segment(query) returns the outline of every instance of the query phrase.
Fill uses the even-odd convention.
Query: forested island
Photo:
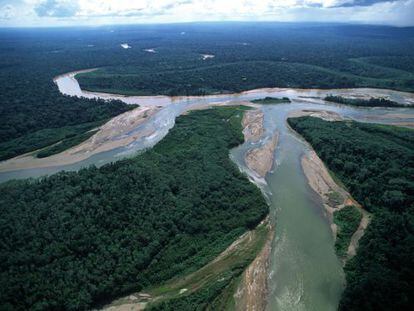
[[[264,97],[266,98],[252,100],[251,102],[253,103],[262,104],[274,104],[289,103],[291,102],[289,98],[287,97],[278,98],[276,97]]]
[[[229,158],[229,150],[243,142],[241,122],[244,107],[230,107],[197,111],[178,118],[175,126],[164,139],[152,149],[138,156],[98,168],[93,167],[70,173],[64,172],[38,180],[11,181],[0,186],[0,233],[3,238],[0,248],[0,288],[0,310],[76,310],[89,308],[126,294],[159,284],[173,277],[194,271],[210,261],[247,230],[255,228],[267,215],[268,207],[259,189],[249,181]],[[250,263],[246,261],[221,284],[222,289]],[[221,292],[216,288],[214,295],[203,293],[197,303],[208,303]]]
[[[331,102],[348,105],[354,106],[367,107],[392,107],[396,108],[407,107],[411,108],[414,107],[414,106],[401,104],[397,102],[388,99],[382,98],[376,98],[372,97],[368,99],[354,98],[345,98],[347,97],[329,95],[324,98],[324,100]]]
[[[351,121],[341,122],[331,122],[312,117],[288,118],[289,125],[304,137],[312,146],[331,171],[341,180],[355,199],[367,210],[373,214],[372,220],[360,242],[356,256],[346,263],[345,269],[347,285],[342,297],[339,310],[408,310],[413,306],[414,278],[414,263],[412,254],[414,249],[414,180],[414,130],[383,125],[365,124]],[[349,220],[353,221],[354,216],[348,216],[348,224],[352,226]],[[342,216],[341,221],[347,220]]]

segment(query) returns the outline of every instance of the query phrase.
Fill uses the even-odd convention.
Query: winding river
[[[101,165],[136,153],[152,146],[165,136],[174,123],[175,118],[186,110],[220,104],[238,103],[268,96],[281,97],[285,96],[293,100],[291,104],[263,105],[265,131],[261,140],[255,143],[247,142],[231,151],[230,157],[236,162],[240,169],[251,175],[244,161],[244,155],[250,149],[261,145],[277,131],[279,132],[279,142],[275,152],[275,158],[273,169],[260,184],[268,195],[271,206],[271,219],[275,224],[276,232],[272,247],[270,270],[268,281],[269,290],[268,303],[268,310],[336,310],[344,284],[344,276],[341,265],[334,252],[334,243],[331,230],[320,199],[309,187],[301,167],[300,158],[309,151],[309,146],[286,126],[286,120],[290,112],[304,109],[333,111],[345,118],[366,122],[407,125],[414,124],[414,109],[402,108],[359,108],[327,103],[323,99],[327,94],[361,96],[386,96],[400,103],[414,104],[414,94],[380,89],[342,89],[320,90],[298,89],[259,89],[236,94],[205,96],[201,97],[129,96],[88,92],[81,90],[75,78],[76,73],[69,73],[55,78],[55,82],[62,94],[92,98],[117,99],[130,104],[136,103],[142,106],[158,106],[162,107],[158,112],[136,128],[123,135],[132,135],[138,132],[146,133],[130,144],[107,151],[95,154],[80,161],[71,164],[14,170],[3,170],[0,165],[0,182],[15,178],[36,177],[64,170],[75,170],[92,164]]]

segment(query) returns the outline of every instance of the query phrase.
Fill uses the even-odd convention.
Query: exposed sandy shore
[[[302,156],[302,166],[305,175],[311,188],[322,198],[323,205],[331,222],[331,228],[335,239],[336,237],[338,228],[333,222],[333,213],[349,205],[353,205],[359,208],[362,214],[362,218],[359,227],[352,237],[347,253],[346,261],[355,255],[359,240],[363,235],[370,221],[370,215],[363,209],[359,203],[354,200],[350,194],[333,180],[324,164],[314,151],[310,151],[309,154]]]
[[[248,168],[254,172],[260,177],[265,177],[266,175],[271,169],[273,165],[274,151],[277,145],[278,139],[278,133],[276,132],[269,141],[268,141],[261,146],[257,148],[252,149],[247,152],[245,156],[245,162]]]
[[[322,161],[313,149],[308,154],[303,155],[301,162],[304,173],[310,186],[321,198],[324,207],[330,220],[332,232],[335,239],[336,239],[338,229],[336,224],[333,221],[333,213],[349,205],[353,205],[360,209],[362,216],[359,226],[351,238],[347,253],[347,257],[344,262],[355,256],[359,241],[363,235],[370,221],[370,214],[362,208],[362,207],[358,202],[354,200],[350,194],[336,183],[330,175],[328,170]],[[290,114],[289,117],[296,117],[308,115],[321,118],[327,121],[340,121],[344,120],[341,116],[334,112],[328,111],[300,110],[302,111],[296,111]]]
[[[75,163],[83,160],[95,154],[105,151],[111,150],[121,146],[125,146],[141,137],[148,136],[153,133],[142,132],[132,135],[126,135],[127,133],[146,121],[150,117],[156,113],[161,108],[155,107],[139,107],[131,111],[126,112],[112,119],[100,127],[99,131],[94,135],[84,142],[61,153],[45,158],[37,158],[33,156],[33,152],[26,154],[1,162],[0,163],[0,172],[23,169],[47,167],[65,165]]]
[[[274,236],[274,227],[270,224],[268,216],[265,221],[269,229],[267,239],[261,251],[254,260],[243,273],[241,281],[234,295],[236,304],[234,309],[241,311],[265,310],[267,305],[269,265],[270,261],[271,247]]]
[[[375,121],[383,119],[389,119],[390,121],[389,125],[399,126],[403,127],[414,128],[414,121],[409,121],[405,119],[410,118],[414,119],[414,110],[413,108],[413,112],[411,115],[398,113],[388,113],[380,115],[368,116],[367,119],[375,122]]]
[[[145,309],[147,304],[180,297],[181,294],[195,292],[224,273],[233,260],[239,256],[243,249],[254,249],[257,242],[257,232],[251,229],[240,236],[229,246],[214,259],[198,270],[182,277],[174,278],[162,284],[162,286],[150,289],[145,292],[137,292],[116,300],[99,310],[108,311],[125,311],[129,310],[138,311]],[[265,245],[256,258],[245,271],[249,271],[247,275],[243,275],[244,281],[240,284],[244,284],[246,288],[243,287],[243,299],[247,299],[252,306],[261,305],[265,306],[267,278],[267,267],[271,244],[274,233],[267,217],[259,225],[265,225],[268,230]],[[244,308],[242,304],[240,310],[259,310],[261,309]],[[234,297],[237,305],[239,298],[235,293]],[[256,302],[256,298],[261,300]]]
[[[244,137],[246,141],[256,141],[260,139],[263,134],[264,130],[263,121],[264,123],[264,115],[263,111],[259,109],[245,111],[244,116],[242,121],[242,125],[244,129],[243,131]]]
[[[132,134],[130,132],[147,121],[152,116],[158,112],[164,107],[149,105],[147,106],[141,106],[131,111],[126,112],[120,115],[115,117],[100,127],[98,132],[87,140],[78,145],[60,153],[46,158],[36,158],[32,152],[21,155],[5,161],[0,162],[0,172],[3,172],[26,169],[52,167],[57,166],[73,164],[84,160],[96,154],[125,146],[143,137],[148,137],[154,134],[156,130],[142,130]],[[243,105],[253,107],[258,106],[246,101],[225,101],[213,103],[202,102],[188,106],[182,113],[183,115],[191,110],[196,110],[205,109],[212,106],[226,106]]]
[[[363,209],[361,209],[362,214],[362,218],[358,228],[351,238],[351,241],[347,251],[347,259],[349,259],[356,255],[356,253],[358,246],[360,238],[363,236],[369,224],[371,217],[370,219],[370,214]]]
[[[317,117],[322,119],[326,121],[342,121],[345,119],[337,113],[332,111],[322,110],[309,110],[303,109],[305,110],[299,110],[291,112],[288,117],[291,118],[304,116],[308,116]]]
[[[314,151],[310,151],[309,154],[303,156],[301,161],[304,173],[307,178],[309,184],[314,191],[320,195],[324,204],[325,209],[331,214],[336,210],[346,203],[354,202],[348,192],[342,188],[338,186],[332,178],[322,161]],[[329,196],[333,193],[337,193],[337,200],[340,204],[336,204]],[[357,204],[356,202],[353,204]]]
[[[146,303],[141,303],[137,302],[139,303],[127,303],[115,306],[112,306],[106,307],[100,310],[109,311],[140,311],[145,309]],[[131,299],[137,298],[135,296],[131,295],[132,297]]]
[[[375,122],[376,120],[389,119],[390,121],[389,125],[399,126],[403,127],[414,128],[414,122],[408,121],[403,120],[410,117],[414,118],[414,110],[412,115],[393,113],[386,114],[380,115],[367,116],[367,120],[372,120]],[[288,117],[294,117],[309,116],[318,117],[324,120],[329,121],[342,121],[345,119],[336,112],[321,110],[299,110],[291,113]]]

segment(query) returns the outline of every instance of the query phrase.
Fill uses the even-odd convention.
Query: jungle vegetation
[[[102,121],[88,122],[70,126],[65,126],[57,128],[50,128],[39,130],[11,140],[4,142],[0,144],[0,160],[4,160],[21,154],[42,148],[45,148],[36,153],[36,156],[40,158],[48,156],[62,151],[77,144],[90,137],[95,131],[93,130],[103,124],[107,119],[102,120]]]
[[[348,247],[350,243],[352,236],[358,228],[362,218],[362,214],[360,210],[356,207],[351,205],[345,207],[340,210],[334,212],[333,222],[337,225],[338,230],[336,239],[335,244],[335,248],[337,255],[341,258],[346,258]]]
[[[61,129],[105,120],[132,108],[121,102],[106,102],[62,96],[52,80],[57,75],[76,70],[91,68],[101,69],[78,77],[83,88],[116,93],[146,95],[199,95],[217,93],[235,92],[262,87],[298,87],[319,88],[364,87],[368,86],[414,91],[414,28],[397,28],[382,26],[344,25],[334,24],[234,23],[230,25],[219,23],[189,23],[169,25],[110,26],[89,28],[7,29],[0,29],[0,140],[1,160],[62,141]],[[205,60],[199,55],[208,53],[216,56]],[[130,45],[131,49],[124,49],[119,45],[126,42]],[[145,52],[149,48],[155,48],[156,53]]]
[[[345,98],[347,97],[329,95],[324,98],[324,100],[331,102],[348,105],[354,106],[369,107],[408,107],[410,108],[414,107],[414,106],[401,104],[397,102],[388,99],[382,98],[376,98],[372,97],[368,99],[354,98]]]
[[[150,302],[148,306],[150,311],[161,310],[178,310],[182,311],[203,310],[234,310],[237,303],[234,295],[237,291],[243,279],[242,274],[250,263],[255,259],[262,249],[269,237],[273,235],[272,228],[265,222],[259,225],[245,236],[237,241],[237,246],[230,249],[226,249],[225,255],[222,254],[213,261],[199,270],[182,278],[174,279],[169,282],[149,291],[150,295],[155,298],[155,302]],[[187,289],[183,294],[182,290],[183,288]]]
[[[45,178],[11,181],[0,185],[0,236],[0,310],[82,310],[108,302],[117,297],[159,284],[173,277],[192,272],[209,262],[245,231],[256,227],[268,212],[268,207],[259,189],[251,183],[229,158],[229,150],[243,142],[241,120],[245,107],[223,107],[194,112],[179,117],[167,136],[152,149],[140,155],[98,168],[92,167],[75,172],[62,172]]]
[[[289,103],[291,102],[289,98],[287,97],[278,98],[276,97],[264,97],[266,98],[252,100],[251,102],[253,103],[262,104],[276,104],[285,103]]]
[[[326,165],[343,183],[357,201],[367,210],[373,214],[372,219],[364,235],[360,240],[357,255],[347,262],[345,269],[347,284],[340,303],[340,310],[410,310],[414,303],[414,144],[414,131],[410,129],[383,125],[367,124],[350,121],[332,122],[310,117],[288,119],[289,124],[309,142]]]

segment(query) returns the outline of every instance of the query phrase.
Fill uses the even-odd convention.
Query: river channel
[[[338,113],[342,117],[364,122],[399,124],[405,125],[409,122],[414,123],[414,109],[404,108],[359,108],[327,103],[323,99],[327,94],[361,96],[386,96],[401,103],[414,104],[414,94],[386,90],[362,89],[304,90],[300,89],[260,89],[237,94],[196,97],[179,97],[153,96],[149,97],[127,96],[87,92],[81,90],[72,72],[54,79],[62,94],[92,98],[118,99],[130,104],[136,103],[142,106],[162,106],[161,110],[128,134],[145,131],[151,134],[140,138],[128,145],[96,154],[84,160],[67,165],[9,171],[0,171],[0,182],[15,178],[36,177],[54,173],[63,170],[75,170],[93,164],[99,166],[134,154],[152,146],[165,136],[174,123],[176,117],[190,108],[217,104],[247,101],[268,96],[281,97],[286,96],[292,100],[292,104],[263,105],[265,131],[261,140],[255,143],[247,142],[231,151],[230,156],[240,169],[251,175],[244,161],[244,155],[249,149],[259,146],[272,136],[275,131],[279,131],[279,139],[272,171],[264,179],[258,181],[270,202],[271,219],[275,225],[275,238],[273,242],[268,280],[269,293],[268,298],[268,310],[314,310],[321,311],[336,310],[344,284],[344,276],[341,264],[335,254],[332,233],[320,199],[308,185],[301,166],[301,157],[311,150],[307,144],[287,127],[286,120],[289,114],[298,110],[326,110]]]

